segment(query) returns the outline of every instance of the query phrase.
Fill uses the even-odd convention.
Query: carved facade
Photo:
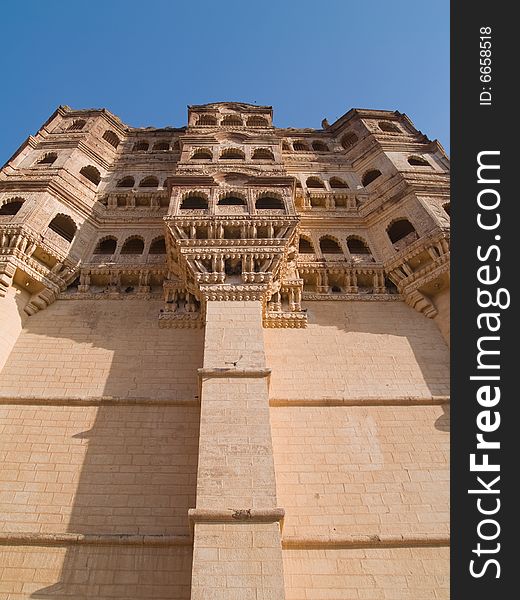
[[[417,130],[407,116],[398,112],[352,109],[330,126],[325,120],[321,129],[275,128],[271,107],[234,103],[219,103],[188,107],[188,125],[178,128],[131,128],[106,110],[75,110],[60,106],[36,134],[29,137],[3,168],[0,175],[0,302],[11,303],[4,323],[19,323],[8,327],[2,340],[0,367],[14,357],[23,326],[55,304],[71,306],[122,306],[131,301],[157,306],[151,328],[205,330],[204,362],[199,370],[200,402],[204,403],[205,381],[227,377],[260,386],[272,365],[248,360],[248,343],[235,362],[230,346],[228,361],[212,362],[210,315],[220,314],[214,306],[258,306],[263,328],[304,329],[312,324],[313,307],[371,304],[376,308],[405,303],[436,325],[447,343],[449,336],[449,162],[442,147]],[[237,520],[265,527],[273,522],[280,537],[283,511],[266,498],[233,507],[241,517],[227,515],[226,508],[205,501],[200,482],[202,465],[213,459],[199,450],[199,478],[196,509],[190,513],[193,548],[192,598],[206,598],[198,564],[197,528],[230,527]],[[283,586],[272,582],[273,594],[253,598],[284,598]],[[17,393],[4,393],[5,399],[25,397],[23,380]],[[268,404],[271,399],[267,387],[256,391]],[[263,583],[249,585],[259,593]],[[231,317],[230,328],[242,318]],[[188,597],[182,592],[164,597]],[[240,597],[224,593],[217,598]],[[286,542],[278,536],[275,547]]]

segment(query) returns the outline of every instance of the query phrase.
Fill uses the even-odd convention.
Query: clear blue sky
[[[449,1],[369,0],[240,0],[25,0],[3,4],[0,46],[3,68],[0,101],[0,165],[63,103],[74,108],[106,107],[131,126],[183,126],[186,121],[186,105],[220,101],[240,101],[272,105],[277,127],[320,127],[323,117],[332,122],[353,107],[399,110],[406,113],[431,140],[437,138],[449,150]]]

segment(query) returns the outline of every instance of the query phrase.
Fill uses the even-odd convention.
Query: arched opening
[[[417,239],[417,234],[415,229],[411,223],[406,219],[400,219],[391,224],[387,229],[387,233],[392,244],[394,244],[402,240],[406,239],[410,242]]]
[[[307,178],[306,183],[307,188],[316,189],[324,189],[325,187],[324,182],[318,177],[311,177]]]
[[[247,203],[246,203],[245,199],[239,197],[233,196],[229,196],[219,199],[218,204],[218,206],[246,206]]]
[[[167,151],[171,148],[169,142],[163,141],[159,141],[161,142],[156,142],[153,146],[152,150],[155,151]]]
[[[356,256],[362,256],[366,258],[373,256],[367,244],[363,239],[355,237],[349,237],[347,240],[347,246],[349,251],[351,255]]]
[[[380,129],[384,132],[396,133],[400,133],[401,131],[399,127],[393,123],[384,121],[378,123]]]
[[[135,143],[133,147],[133,151],[135,152],[142,151],[146,151],[149,149],[149,145],[148,141],[143,140]]]
[[[222,119],[221,124],[223,126],[235,126],[235,127],[244,125],[242,120],[239,116],[235,115],[227,115]]]
[[[77,226],[70,216],[59,213],[61,214],[56,215],[49,224],[47,227],[69,242],[72,242],[73,239],[77,230]]]
[[[375,180],[383,174],[378,170],[370,170],[363,176],[362,181],[363,186],[366,187]]]
[[[154,255],[161,255],[166,254],[166,246],[165,239],[166,238],[162,237],[152,241],[151,246],[150,244],[149,254]]]
[[[212,160],[213,156],[213,155],[210,149],[205,148],[203,149],[196,149],[191,157],[192,160]]]
[[[412,166],[430,166],[430,165],[427,160],[419,156],[410,156],[408,159],[408,163]]]
[[[193,196],[189,196],[183,199],[180,206],[180,210],[191,209],[208,209],[208,200],[201,196]]]
[[[295,141],[297,142],[293,142],[293,147],[294,151],[309,151],[309,148],[307,144],[301,141]]]
[[[121,254],[136,254],[134,255],[142,254],[144,250],[144,240],[139,237],[131,237],[125,241],[121,250]]]
[[[6,201],[0,208],[0,215],[9,216],[13,216],[17,214],[21,208],[25,200],[17,198],[13,198]]]
[[[115,252],[117,245],[117,239],[112,237],[108,237],[99,241],[93,254],[111,255]]]
[[[346,150],[350,149],[358,140],[358,136],[353,132],[351,132],[346,134],[346,135],[342,137],[341,142],[342,147]]]
[[[313,142],[312,143],[312,147],[314,151],[321,152],[325,152],[329,151],[328,145],[323,142],[319,141],[315,141]]]
[[[48,153],[47,153],[39,160],[37,164],[46,165],[51,165],[56,161],[58,156],[56,152],[50,152]]]
[[[329,181],[329,184],[332,189],[348,189],[348,185],[345,181],[340,178],[336,177],[332,177]]]
[[[323,254],[342,254],[343,252],[340,246],[337,241],[332,238],[328,236],[320,238],[320,249]]]
[[[263,210],[276,210],[285,208],[283,200],[279,198],[275,197],[265,196],[267,197],[262,197],[257,199],[255,205],[256,209]]]
[[[117,148],[120,143],[120,139],[119,138],[114,132],[110,130],[106,130],[104,134],[103,135],[103,139],[113,146],[115,148]]]
[[[225,259],[225,274],[229,276],[238,275],[242,275],[242,261],[238,257],[234,259]]]
[[[301,237],[300,236],[299,245],[299,253],[314,253],[314,249],[312,244],[308,239]]]
[[[224,150],[223,150],[221,154],[220,158],[226,160],[242,160],[246,157],[243,151],[237,148],[228,148]]]
[[[101,181],[101,177],[100,173],[96,167],[89,165],[84,167],[80,170],[80,174],[81,174],[95,185],[97,186]]]
[[[139,186],[139,187],[146,188],[154,188],[158,187],[159,183],[159,181],[156,177],[152,176],[148,176],[140,181]]]
[[[268,122],[266,118],[259,116],[252,116],[247,119],[247,126],[256,127],[264,127],[268,126]]]
[[[252,157],[255,160],[274,160],[274,156],[271,150],[270,150],[266,148],[258,148],[254,150]]]
[[[72,124],[68,127],[68,131],[78,131],[82,130],[86,123],[87,122],[83,119],[77,119],[72,122]]]
[[[448,202],[443,205],[443,208],[446,213],[449,217],[451,217],[450,208],[450,203]]]
[[[201,125],[208,126],[208,125],[215,126],[217,125],[217,120],[214,116],[210,115],[200,115],[196,123],[197,125]]]
[[[283,141],[282,144],[282,150],[285,151],[290,151],[291,149],[290,145],[287,141]]]
[[[118,181],[116,187],[121,188],[131,188],[135,185],[135,181],[133,177],[131,176],[125,176],[125,177]]]

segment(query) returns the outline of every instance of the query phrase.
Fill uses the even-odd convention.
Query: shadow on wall
[[[427,397],[449,395],[449,351],[435,323],[402,302],[330,302],[306,302],[309,323],[307,329],[277,330],[265,330],[266,347],[268,366],[272,368],[270,397],[279,399],[364,398]]]
[[[59,301],[28,319],[2,374],[3,396],[16,382],[17,372],[24,368],[31,382],[31,347],[38,356],[39,376],[25,395],[54,398],[110,396],[114,398],[112,406],[37,406],[39,431],[30,437],[34,444],[46,442],[49,450],[40,458],[31,456],[31,467],[44,471],[49,469],[48,457],[56,470],[43,491],[28,499],[43,524],[41,531],[91,535],[119,535],[124,544],[68,545],[59,578],[32,592],[31,598],[161,599],[190,598],[191,548],[188,544],[187,510],[195,506],[199,420],[197,378],[196,369],[202,365],[203,340],[201,331],[158,328],[157,316],[160,303],[134,300],[120,301]],[[182,536],[186,541],[174,546],[129,544],[127,535]],[[117,406],[118,398],[144,398],[155,402],[146,405],[127,402]],[[190,406],[160,405],[171,400],[196,401]],[[47,549],[51,555],[57,549],[52,547]]]
[[[440,431],[446,432],[450,432],[450,404],[442,404],[443,411],[443,415],[438,417],[435,423],[435,427]]]
[[[322,326],[339,328],[347,333],[361,333],[369,345],[369,337],[374,336],[373,349],[379,354],[372,357],[374,368],[374,379],[380,379],[387,364],[377,365],[378,355],[387,360],[392,359],[391,367],[397,379],[402,376],[401,384],[406,391],[397,395],[423,396],[426,389],[432,396],[449,395],[449,351],[442,335],[434,321],[417,312],[403,302],[374,303],[370,302],[344,304],[341,319],[330,310],[310,311],[310,321]],[[362,342],[358,348],[354,347],[354,353],[363,351]],[[409,393],[414,386],[422,390],[417,393]],[[349,366],[345,364],[347,375]]]

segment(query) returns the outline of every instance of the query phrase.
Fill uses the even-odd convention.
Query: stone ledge
[[[138,398],[131,398],[107,396],[95,397],[68,397],[60,398],[29,396],[25,397],[11,396],[0,396],[0,405],[25,405],[48,406],[171,406],[194,407],[200,406],[200,401],[198,398],[192,399],[164,399]]]
[[[6,532],[0,534],[0,546],[18,545],[39,546],[93,545],[99,546],[114,545],[137,546],[192,546],[192,538],[188,535],[173,535],[101,534],[57,533],[59,534],[33,532],[23,533],[16,533]]]
[[[267,368],[252,368],[248,369],[244,368],[235,368],[216,367],[212,368],[199,368],[198,373],[199,379],[208,378],[263,378],[271,376],[271,369]]]
[[[450,547],[450,535],[440,535],[416,534],[411,536],[403,535],[378,535],[326,536],[304,537],[291,536],[282,538],[282,549],[349,549],[372,548],[376,549],[380,548],[405,547]]]
[[[274,407],[293,407],[329,406],[429,406],[445,405],[450,403],[450,396],[413,397],[404,396],[402,397],[375,397],[341,398],[325,398],[303,399],[281,399],[273,398],[269,400],[269,406]]]
[[[235,523],[239,522],[260,523],[265,523],[282,522],[286,513],[283,508],[260,509],[195,509],[188,510],[188,517],[191,525],[198,523]]]

